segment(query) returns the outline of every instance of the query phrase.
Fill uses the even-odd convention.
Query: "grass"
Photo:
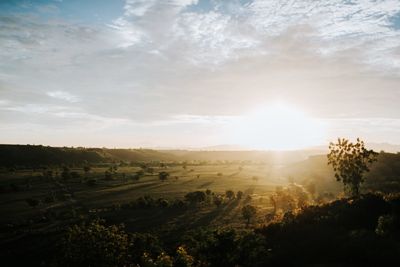
[[[146,174],[137,181],[129,178],[141,169],[137,167],[120,167],[112,180],[104,180],[104,172],[109,168],[103,167],[94,167],[86,178],[82,168],[70,169],[79,173],[81,177],[64,181],[60,178],[55,178],[56,181],[43,178],[41,171],[21,170],[14,173],[0,173],[0,181],[3,188],[8,188],[11,183],[17,185],[21,189],[17,192],[7,189],[0,194],[0,209],[3,215],[0,219],[1,225],[12,224],[20,224],[30,220],[31,218],[40,216],[49,210],[59,213],[68,212],[72,208],[78,211],[101,210],[105,207],[127,203],[147,194],[153,198],[182,199],[187,192],[210,189],[216,194],[224,194],[226,190],[241,191],[253,197],[252,204],[257,206],[261,210],[268,210],[270,206],[268,199],[269,194],[279,185],[283,184],[282,180],[270,178],[271,169],[249,164],[239,171],[239,165],[222,165],[193,166],[189,165],[186,170],[179,166],[164,168],[154,167],[154,174]],[[134,230],[141,230],[157,228],[160,224],[171,225],[182,224],[189,228],[204,225],[242,225],[243,221],[240,213],[241,203],[231,203],[220,208],[211,204],[203,205],[187,211],[128,211],[99,214],[111,221],[123,221]],[[43,200],[48,196],[51,191],[67,196],[66,199],[56,201],[52,203],[44,203]],[[31,207],[26,203],[26,198],[34,198],[42,201],[38,207]],[[167,171],[170,175],[169,179],[163,182],[159,180],[158,175],[159,171]],[[97,185],[90,186],[82,181],[86,179],[97,179]],[[60,174],[61,170],[52,171]],[[252,178],[258,177],[257,182]]]

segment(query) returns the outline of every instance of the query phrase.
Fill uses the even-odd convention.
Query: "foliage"
[[[176,252],[176,256],[174,262],[174,266],[177,267],[189,267],[193,265],[194,263],[194,258],[190,255],[188,253],[184,247],[183,246],[179,246]]]
[[[206,194],[202,191],[193,191],[195,192],[190,192],[185,195],[185,199],[189,202],[194,204],[204,202],[206,199]]]
[[[245,224],[249,225],[251,219],[255,217],[257,212],[257,210],[254,206],[250,205],[245,205],[242,209],[242,214],[243,218],[248,222]]]
[[[218,207],[220,207],[221,206],[223,202],[223,198],[219,195],[215,195],[213,198],[213,203]]]
[[[231,190],[227,190],[225,194],[226,197],[230,200],[234,199],[235,197],[235,193]]]
[[[389,235],[394,233],[396,229],[395,222],[395,218],[391,215],[383,215],[379,217],[378,220],[377,226],[375,230],[376,234],[382,236],[389,236]]]
[[[328,155],[328,164],[332,165],[337,181],[342,181],[345,187],[348,188],[353,196],[358,196],[360,192],[360,186],[364,179],[363,174],[369,171],[369,165],[376,160],[378,154],[372,150],[367,150],[365,147],[364,142],[357,138],[357,142],[353,143],[348,140],[343,138],[339,138],[337,143],[330,143],[329,147],[330,151]]]
[[[129,250],[130,242],[128,234],[124,231],[123,227],[114,225],[110,226],[105,226],[102,221],[97,220],[87,224],[79,225],[75,225],[69,228],[63,243],[63,250],[64,254],[62,265],[71,266],[123,266],[130,261],[129,256]]]
[[[163,172],[159,172],[159,179],[164,182],[164,181],[168,179],[170,175],[168,172],[162,171]]]

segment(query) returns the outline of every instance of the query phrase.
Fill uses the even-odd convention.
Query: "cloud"
[[[71,103],[75,103],[80,101],[80,98],[68,92],[62,91],[50,91],[52,92],[47,92],[47,95],[53,98],[60,99],[60,100],[64,100]]]
[[[151,50],[161,51],[166,54],[178,47],[184,47],[193,58],[192,63],[204,62],[208,64],[225,62],[242,55],[244,49],[247,53],[268,53],[273,51],[266,51],[262,49],[263,44],[270,38],[276,37],[299,25],[307,25],[312,30],[308,32],[308,37],[316,44],[315,51],[323,56],[334,56],[336,53],[353,49],[362,50],[363,54],[358,59],[363,62],[377,68],[398,69],[400,62],[397,57],[393,57],[392,50],[397,48],[400,33],[393,28],[393,19],[400,13],[400,7],[397,0],[369,1],[308,1],[273,1],[257,0],[241,4],[237,2],[225,2],[211,1],[212,8],[205,12],[197,12],[200,8],[201,2],[184,1],[180,4],[175,1],[134,1],[126,1],[124,15],[117,19],[112,26],[118,30],[125,41],[121,43],[122,47],[146,45]]]
[[[135,138],[146,143],[153,138],[164,144],[182,141],[176,138],[188,130],[198,142],[205,142],[204,135],[216,134],[209,139],[217,143],[219,127],[232,118],[256,107],[280,99],[307,111],[310,116],[326,119],[349,117],[367,120],[376,117],[391,119],[400,118],[399,102],[400,66],[400,31],[393,26],[400,11],[398,1],[385,0],[379,1],[212,1],[206,6],[204,1],[131,1],[126,1],[119,17],[100,23],[78,23],[62,17],[42,17],[35,11],[31,13],[0,13],[0,99],[0,115],[3,121],[25,124],[28,120],[48,134],[57,123],[63,129],[84,128],[87,124],[99,129],[98,137]],[[379,132],[379,136],[389,136],[372,125],[367,132]],[[355,120],[347,124],[358,125]]]

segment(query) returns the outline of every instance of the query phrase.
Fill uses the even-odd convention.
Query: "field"
[[[3,214],[8,214],[0,218],[1,226],[23,227],[31,220],[37,220],[49,214],[71,220],[79,217],[98,216],[110,222],[117,223],[123,222],[130,231],[169,232],[174,229],[192,229],[198,226],[230,226],[241,228],[246,226],[241,214],[242,205],[251,203],[259,208],[259,216],[254,220],[255,224],[264,222],[264,217],[272,208],[269,202],[269,197],[276,187],[288,183],[285,178],[271,178],[271,168],[263,165],[254,165],[214,164],[205,166],[193,165],[187,165],[185,170],[182,165],[161,167],[152,167],[152,173],[145,173],[137,180],[132,177],[143,168],[130,166],[118,167],[116,172],[112,174],[112,178],[105,179],[105,173],[109,170],[108,166],[90,168],[90,172],[85,173],[82,168],[70,168],[71,173],[75,173],[76,177],[65,180],[60,177],[61,169],[53,169],[54,177],[50,178],[43,175],[43,171],[25,170],[20,170],[13,173],[2,173],[0,177],[2,188],[13,186],[19,189],[3,192],[0,196],[0,208]],[[225,195],[226,190],[241,191],[245,194],[242,200],[232,201],[226,205],[219,207],[213,204],[210,195],[205,203],[183,208],[147,209],[141,208],[130,209],[121,207],[143,196],[149,196],[155,199],[162,198],[171,203],[177,200],[183,200],[186,193],[194,191],[205,191],[210,189],[213,195]],[[46,220],[40,226],[36,225],[36,230],[52,228],[64,224],[62,220]],[[161,181],[158,174],[163,171],[169,172],[170,176],[166,181]],[[30,206],[26,199],[33,199],[41,202],[36,206]],[[91,180],[96,180],[96,184],[92,185],[87,183]]]
[[[141,262],[144,251],[152,251],[151,257],[156,258],[164,252],[177,257],[177,248],[184,243],[190,253],[199,259],[203,257],[214,266],[229,266],[234,262],[241,262],[241,266],[255,266],[264,262],[276,263],[283,259],[293,262],[282,254],[287,248],[296,254],[298,249],[292,246],[292,241],[302,247],[309,240],[300,236],[314,236],[313,249],[304,249],[295,257],[305,262],[312,257],[313,250],[320,251],[322,257],[331,257],[324,235],[331,239],[338,235],[337,244],[355,228],[353,223],[338,232],[337,219],[356,223],[358,231],[369,230],[364,242],[381,238],[375,233],[379,220],[395,202],[390,196],[399,190],[400,154],[380,153],[378,162],[372,166],[362,192],[366,195],[359,200],[368,204],[353,205],[344,198],[342,185],[336,181],[324,155],[311,156],[305,159],[300,156],[289,154],[263,161],[258,160],[258,153],[243,153],[244,161],[236,160],[240,154],[224,152],[223,156],[231,156],[230,160],[220,160],[221,153],[192,152],[183,158],[178,153],[161,155],[168,160],[143,160],[143,154],[160,155],[153,151],[97,151],[91,162],[76,159],[87,155],[85,150],[56,150],[55,155],[66,152],[61,158],[67,163],[51,164],[53,148],[33,147],[11,147],[15,149],[44,150],[44,163],[28,166],[29,153],[8,153],[20,159],[19,165],[7,165],[6,159],[0,171],[0,251],[4,258],[22,265],[32,261],[32,266],[69,266],[68,262],[59,261],[81,259],[80,249],[92,249],[112,227],[123,225],[123,230],[135,240],[132,257],[129,261]],[[96,237],[93,244],[84,245],[90,237],[68,242],[69,246],[76,246],[78,254],[69,259],[65,254],[65,238],[71,226],[92,224],[95,230],[103,224],[110,228]],[[250,219],[245,218],[243,210],[249,206],[256,210]],[[238,252],[237,257],[224,247],[232,241],[232,248]],[[359,221],[354,213],[361,212],[367,217]],[[367,194],[376,191],[385,192],[388,196]],[[375,241],[371,242],[368,249],[375,250]],[[273,257],[269,258],[270,249],[275,249]],[[94,229],[83,228],[86,235]],[[226,254],[222,258],[218,256],[219,250]],[[358,242],[356,238],[350,237],[349,242]],[[286,235],[285,227],[294,233]],[[342,247],[341,254],[345,255],[346,247]],[[318,218],[326,218],[326,225]],[[137,161],[128,161],[134,156]],[[215,251],[217,244],[223,245]],[[103,266],[113,266],[109,262]],[[383,258],[378,255],[375,260]],[[98,256],[90,256],[92,260]],[[246,242],[244,247],[240,242]]]

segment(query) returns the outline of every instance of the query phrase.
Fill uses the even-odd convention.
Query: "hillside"
[[[88,148],[54,147],[38,145],[5,145],[0,145],[0,167],[7,167],[17,166],[24,167],[32,167],[46,165],[55,165],[66,164],[81,165],[85,163],[90,163],[94,164],[99,163],[124,161],[129,162],[138,162],[143,161],[147,162],[154,161],[164,161],[168,162],[175,161],[243,161],[263,162],[272,165],[279,165],[297,162],[305,159],[311,155],[318,153],[318,151],[310,150],[286,151],[281,152],[269,151],[202,151],[180,150],[163,150],[141,149],[119,149],[97,148]]]
[[[136,161],[169,161],[176,160],[175,156],[166,153],[153,150],[143,149],[117,149],[95,148],[80,148],[58,147],[53,147],[37,145],[0,145],[0,167],[10,167],[14,166],[23,167],[36,167],[44,165],[55,165],[66,164],[81,165],[87,163],[97,163],[119,161],[127,161],[131,162]]]

